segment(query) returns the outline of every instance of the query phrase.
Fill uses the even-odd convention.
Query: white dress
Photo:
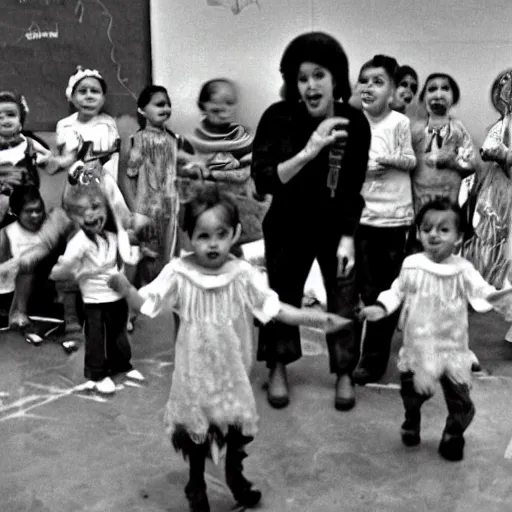
[[[497,289],[486,282],[470,262],[459,256],[452,255],[441,263],[432,262],[423,252],[407,257],[404,261],[399,277],[394,281],[390,289],[381,293],[377,300],[384,305],[388,313],[395,311],[402,304],[400,324],[403,331],[403,345],[399,352],[398,367],[401,372],[413,371],[415,380],[419,379],[433,388],[437,380],[444,374],[456,382],[469,384],[471,380],[471,365],[478,359],[468,347],[468,302],[479,312],[488,312],[493,308],[510,317],[509,297],[504,298],[501,303],[491,304],[485,299]]]
[[[217,427],[224,436],[230,426],[238,427],[244,435],[251,436],[256,435],[258,417],[249,375],[253,360],[253,315],[264,324],[276,316],[281,308],[277,294],[268,287],[265,276],[246,261],[235,259],[230,260],[218,274],[205,274],[186,257],[172,260],[153,281],[138,291],[145,300],[140,312],[153,318],[164,308],[170,308],[180,315],[180,324],[175,347],[175,366],[170,394],[165,413],[166,430],[171,437],[176,430],[184,428],[194,442],[199,443],[205,442],[211,426]]]

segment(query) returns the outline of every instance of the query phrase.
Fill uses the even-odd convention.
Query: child
[[[86,387],[105,394],[115,393],[115,384],[110,377],[116,373],[127,372],[125,377],[138,381],[144,380],[143,375],[130,364],[131,350],[126,331],[128,315],[128,305],[121,295],[109,288],[107,281],[109,277],[119,272],[121,260],[132,263],[128,237],[108,200],[103,188],[96,181],[86,185],[81,184],[68,188],[66,200],[73,204],[73,210],[69,212],[80,229],[68,242],[64,254],[60,256],[50,275],[53,280],[73,279],[78,282],[84,306],[85,326],[85,353],[84,374],[88,380]]]
[[[109,115],[103,111],[107,89],[107,85],[103,77],[97,70],[85,69],[78,65],[76,73],[70,77],[65,93],[68,101],[74,108],[76,112],[58,122],[56,128],[56,134],[57,146],[61,154],[59,164],[61,168],[67,168],[77,160],[79,151],[84,141],[91,141],[93,152],[107,154],[113,150],[119,137],[116,121]],[[118,165],[118,154],[113,154],[105,157],[102,163],[109,174],[117,181]]]
[[[383,55],[377,55],[361,67],[359,79],[362,108],[369,122],[372,134],[366,178],[362,191],[365,203],[356,237],[356,264],[361,297],[365,304],[372,304],[380,292],[388,287],[398,274],[404,255],[406,237],[413,218],[410,172],[417,163],[411,143],[410,122],[405,115],[390,109],[395,93],[395,78],[398,66],[394,58]],[[360,362],[353,374],[354,381],[360,385],[378,380],[384,373],[387,366],[392,338],[398,317],[394,315],[377,324],[367,324]]]
[[[199,159],[202,178],[216,182],[221,189],[233,194],[241,216],[242,227],[241,244],[251,242],[262,238],[261,223],[268,207],[265,198],[257,195],[250,173],[253,137],[246,128],[235,122],[238,99],[235,85],[231,80],[224,78],[217,78],[204,83],[200,91],[197,104],[204,118],[192,135],[188,137]]]
[[[396,84],[397,84],[392,105],[392,109],[403,114],[407,114],[408,109],[411,105],[418,91],[418,76],[415,70],[411,67],[407,65],[403,65],[398,68],[396,79]]]
[[[412,175],[412,182],[415,212],[419,210],[424,203],[439,197],[448,197],[453,203],[458,200],[460,186],[463,178],[473,173],[475,169],[475,157],[473,144],[470,136],[463,124],[458,120],[451,118],[450,109],[459,102],[460,95],[459,88],[452,76],[442,73],[434,73],[428,76],[419,97],[420,103],[424,104],[427,112],[427,119],[415,123],[412,128],[414,145],[418,159],[418,164]]]
[[[485,299],[494,303],[494,307],[510,316],[510,307],[505,296],[500,298],[495,288],[487,283],[469,261],[454,254],[462,239],[464,228],[460,207],[445,197],[425,204],[418,213],[416,220],[423,252],[412,255],[405,259],[399,276],[389,289],[379,295],[376,303],[362,309],[361,316],[371,322],[380,320],[398,309],[402,304],[403,345],[399,353],[398,367],[401,373],[401,394],[405,409],[405,420],[402,426],[402,442],[410,447],[420,443],[420,406],[433,395],[436,381],[441,383],[449,413],[438,451],[446,460],[457,461],[463,459],[464,432],[471,422],[476,411],[469,394],[472,365],[475,361],[475,355],[468,349],[468,301],[478,311],[489,311],[492,306]]]
[[[127,158],[126,179],[123,183],[127,202],[132,211],[145,215],[152,219],[153,231],[142,247],[142,258],[138,265],[135,286],[142,286],[152,281],[173,256],[177,254],[178,246],[178,230],[179,198],[176,184],[178,157],[182,152],[189,153],[194,152],[186,140],[171,131],[165,126],[171,115],[171,102],[167,91],[163,86],[149,85],[141,93],[137,102],[140,129],[133,137]]]
[[[27,185],[39,186],[39,181],[38,167],[46,166],[52,159],[50,151],[37,141],[30,137],[25,136],[22,132],[28,111],[28,107],[23,96],[11,91],[1,91],[0,96],[0,228],[15,219],[8,214],[9,196],[16,187]],[[49,173],[54,170],[52,166],[48,166]]]
[[[165,307],[172,307],[181,317],[176,343],[175,369],[166,414],[167,431],[175,448],[188,458],[190,469],[190,479],[185,490],[192,511],[209,511],[204,478],[205,460],[209,453],[215,460],[219,446],[227,445],[226,462],[226,481],[236,501],[242,506],[253,507],[259,502],[261,495],[243,475],[242,461],[246,456],[244,448],[256,435],[258,418],[249,376],[253,359],[252,340],[252,313],[263,323],[275,319],[295,325],[302,324],[315,325],[334,332],[351,322],[336,315],[310,310],[301,310],[279,302],[277,294],[268,288],[264,276],[247,262],[230,256],[230,249],[240,236],[241,229],[237,208],[232,200],[218,191],[216,187],[199,188],[197,197],[185,206],[184,226],[191,239],[192,254],[171,261],[154,281],[137,292],[122,275],[111,280],[111,286],[127,298],[132,307],[151,317],[155,316]]]
[[[29,312],[40,315],[53,312],[53,303],[51,299],[56,290],[50,290],[47,284],[47,278],[49,271],[47,260],[42,260],[36,268],[29,272],[21,272],[13,265],[0,275],[0,322],[2,327],[10,326],[21,329],[25,334],[28,341],[42,342],[40,336],[33,336],[31,322],[28,316]],[[10,197],[10,210],[17,220],[0,230],[0,261],[4,262],[14,258],[18,258],[22,253],[45,243],[40,229],[46,217],[45,206],[37,186],[33,185],[15,187]]]

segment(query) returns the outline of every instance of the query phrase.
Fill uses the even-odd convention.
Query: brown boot
[[[285,408],[289,403],[289,392],[285,365],[281,363],[276,363],[276,366],[270,370],[267,394],[267,398],[270,405],[275,408]]]

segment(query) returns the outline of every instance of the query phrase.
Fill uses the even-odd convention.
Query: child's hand
[[[435,159],[435,165],[439,168],[454,168],[456,165],[456,154],[454,151],[444,150],[442,149],[434,155],[432,155]]]
[[[353,320],[331,313],[326,313],[325,316],[324,324],[323,328],[326,333],[330,333],[338,331],[342,329],[351,324]]]
[[[365,319],[372,322],[378,321],[382,319],[388,315],[385,310],[382,306],[378,305],[370,305],[372,306],[367,306],[363,308],[359,311],[358,315],[361,320]]]
[[[502,143],[496,146],[485,148],[481,148],[480,153],[483,161],[494,161],[499,163],[503,163],[507,160],[508,148]]]
[[[112,276],[108,279],[107,283],[109,287],[124,297],[127,296],[132,286],[129,281],[124,274],[119,273]]]
[[[386,167],[392,165],[393,156],[389,155],[381,155],[376,157],[374,161],[381,166]]]

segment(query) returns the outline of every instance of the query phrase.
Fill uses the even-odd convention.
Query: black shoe
[[[210,508],[206,491],[206,485],[200,485],[189,482],[185,488],[185,492],[187,499],[189,503],[189,508],[190,512],[210,512]]]
[[[363,386],[369,383],[377,382],[380,379],[381,375],[371,372],[367,369],[363,367],[357,367],[352,374],[352,381],[356,384]]]
[[[267,392],[267,399],[269,404],[274,408],[278,409],[286,407],[289,403],[289,390],[287,381],[286,368],[284,367],[273,368],[269,373],[269,378]]]
[[[420,433],[419,430],[402,430],[401,435],[402,443],[406,446],[411,447],[419,445],[421,441]]]
[[[438,451],[441,456],[447,460],[452,461],[459,461],[463,459],[465,441],[463,436],[451,436],[444,433],[439,446]]]

